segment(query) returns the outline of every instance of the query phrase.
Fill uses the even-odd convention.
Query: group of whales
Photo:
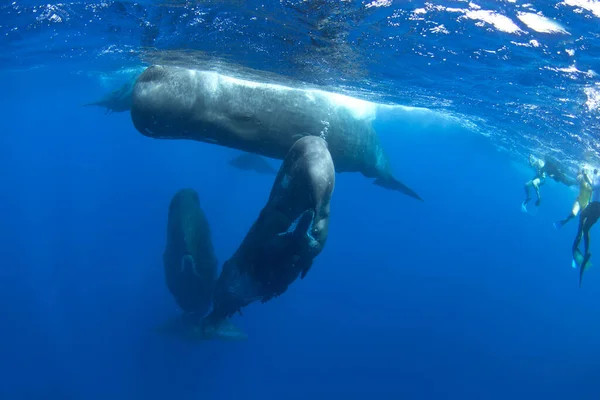
[[[236,252],[224,264],[218,277],[218,262],[214,253],[208,220],[201,208],[198,193],[192,189],[182,189],[174,195],[169,206],[166,244],[163,259],[167,287],[184,314],[166,328],[199,339],[241,339],[246,335],[230,323],[229,317],[255,301],[266,301],[285,292],[291,283],[307,274],[315,257],[323,250],[328,234],[330,203],[335,184],[335,172],[359,172],[373,180],[375,184],[422,201],[417,193],[396,179],[369,118],[359,113],[347,102],[339,101],[340,95],[316,90],[309,90],[242,80],[214,72],[173,66],[154,65],[145,69],[136,79],[97,102],[91,103],[115,112],[130,111],[134,127],[145,136],[161,139],[186,139],[216,144],[243,151],[243,155],[230,163],[236,167],[268,173],[275,172],[268,164],[258,165],[251,158],[258,155],[282,160],[267,202]]]

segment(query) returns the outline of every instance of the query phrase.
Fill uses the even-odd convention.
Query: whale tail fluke
[[[180,315],[154,327],[154,331],[164,335],[176,337],[179,339],[194,342],[199,342],[209,340],[240,341],[244,341],[248,338],[247,334],[233,324],[227,319],[215,323],[209,322],[206,318],[202,321],[190,321]]]
[[[209,321],[209,319],[204,319],[204,336],[205,340],[216,339],[227,341],[244,341],[248,339],[248,335],[232,323],[229,319],[225,319],[215,323]]]
[[[387,189],[394,190],[413,198],[422,201],[424,201],[416,192],[392,176],[391,175],[384,178],[382,177],[375,179],[374,184],[383,187]]]

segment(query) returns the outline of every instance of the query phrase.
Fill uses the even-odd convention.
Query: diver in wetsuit
[[[592,192],[592,178],[588,173],[587,169],[582,169],[580,173],[577,177],[577,181],[579,182],[579,193],[573,205],[571,212],[565,219],[555,222],[554,225],[556,229],[559,229],[567,223],[572,219],[577,216],[580,211],[585,209],[589,202],[591,198]],[[594,173],[597,174],[597,170],[594,170]]]
[[[549,156],[542,160],[530,155],[529,158],[529,165],[535,170],[535,174],[534,178],[526,183],[524,189],[525,189],[526,197],[521,206],[523,211],[527,213],[527,203],[531,200],[530,191],[530,186],[535,189],[537,197],[536,206],[540,205],[541,200],[539,187],[545,183],[546,177],[550,177],[557,182],[563,183],[567,186],[572,186],[577,184],[577,180],[570,177],[562,167],[560,163],[556,158]]]
[[[551,156],[546,156],[544,162],[544,172],[551,178],[557,182],[562,183],[567,186],[572,186],[578,183],[577,179],[574,179],[568,175],[566,171],[562,167],[559,161],[555,158]]]
[[[545,164],[543,160],[537,158],[530,154],[529,158],[529,162],[530,166],[534,169],[535,175],[533,179],[525,183],[524,188],[526,196],[525,200],[522,203],[521,207],[524,212],[526,212],[528,203],[531,199],[530,193],[530,189],[532,186],[535,190],[537,197],[536,206],[540,206],[539,205],[541,201],[540,192],[540,186],[544,184],[546,179]]]
[[[594,169],[594,177],[591,184],[592,192],[591,202],[585,208],[580,215],[578,231],[575,238],[572,249],[573,259],[573,267],[579,266],[580,272],[579,286],[581,287],[582,278],[591,257],[591,254],[589,250],[590,240],[590,228],[596,223],[600,217],[600,176],[598,176],[598,170]],[[579,248],[582,236],[584,240],[584,253],[582,254]]]

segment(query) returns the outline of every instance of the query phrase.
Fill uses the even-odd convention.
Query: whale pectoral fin
[[[309,265],[302,269],[300,277],[300,279],[304,279],[308,272],[311,268],[312,264],[312,261]]]
[[[308,209],[299,216],[291,223],[287,231],[278,234],[278,237],[292,239],[296,244],[302,240],[306,237],[310,240],[314,240],[311,232],[315,217],[315,213],[312,209]]]
[[[270,165],[264,158],[256,154],[252,153],[242,153],[229,161],[229,165],[235,168],[246,171],[254,171],[261,174],[270,174],[274,175],[277,174],[277,170]]]
[[[295,247],[297,252],[311,252],[311,250],[319,247],[319,242],[313,237],[312,230],[314,224],[315,212],[311,209],[310,209],[303,212],[290,226],[287,231],[279,234],[278,237],[287,239],[286,244],[287,246],[291,241],[291,246]],[[311,268],[312,264],[312,260],[302,268],[300,278],[303,279]]]
[[[394,190],[421,201],[424,201],[416,192],[396,179],[392,176],[384,178],[377,178],[373,183],[376,185],[383,187],[387,189]]]

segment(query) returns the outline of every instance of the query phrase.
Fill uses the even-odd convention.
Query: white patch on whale
[[[199,277],[200,275],[197,271],[195,261],[191,255],[187,254],[182,257],[181,262],[181,267],[180,272],[183,273],[187,268],[185,267],[190,266],[192,271],[195,275]]]
[[[278,234],[278,236],[283,236],[294,233],[300,221],[304,215],[308,212],[312,212],[312,210],[307,210],[301,214],[291,223],[289,228],[284,232]],[[305,233],[311,241],[310,246],[313,247],[318,245],[318,241],[313,237],[312,233],[315,217],[314,211],[312,214],[311,221],[306,232]]]
[[[284,175],[280,183],[280,184],[283,189],[287,189],[289,187],[290,181],[291,180],[289,176],[290,175],[285,174]]]
[[[195,82],[200,81],[200,76],[204,77],[203,81],[205,86],[202,88],[212,95],[218,94],[221,85],[240,85],[252,88],[261,88],[276,91],[288,92],[298,90],[298,88],[284,86],[272,83],[266,83],[246,80],[230,76],[220,74],[213,71],[206,71],[186,69]],[[357,119],[363,119],[374,120],[376,116],[377,104],[372,102],[348,96],[342,94],[315,89],[302,89],[308,99],[314,102],[318,98],[324,98],[335,108],[342,107],[348,109]]]

